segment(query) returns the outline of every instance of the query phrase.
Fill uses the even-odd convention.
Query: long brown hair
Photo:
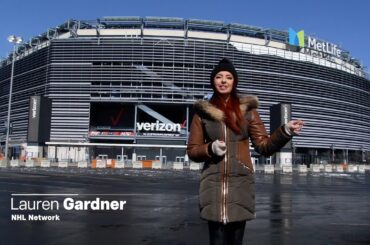
[[[227,101],[225,101],[225,99],[218,95],[216,91],[215,92],[210,101],[210,103],[214,105],[219,109],[223,111],[225,116],[224,119],[225,124],[231,129],[234,133],[239,134],[241,133],[241,128],[245,121],[245,119],[242,115],[240,108],[240,103],[239,98],[236,91],[236,88],[234,87]]]

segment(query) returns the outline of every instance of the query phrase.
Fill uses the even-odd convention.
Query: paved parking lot
[[[74,168],[62,169],[52,168],[48,169],[32,168],[0,169],[0,230],[1,244],[156,244],[208,244],[208,236],[207,223],[199,219],[198,198],[199,171],[111,169],[80,169]],[[370,177],[366,174],[328,174],[322,173],[302,175],[295,173],[291,175],[256,173],[257,207],[257,219],[247,223],[244,244],[370,244]],[[124,210],[101,211],[91,210],[64,210],[62,201],[70,197],[75,201],[91,201],[96,200],[125,201]],[[21,201],[59,202],[59,210],[37,210],[27,211],[10,209],[22,208]],[[59,216],[60,221],[22,221],[10,220],[17,214],[31,214],[43,216]]]

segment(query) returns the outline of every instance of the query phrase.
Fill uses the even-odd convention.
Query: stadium
[[[370,81],[364,67],[345,50],[332,43],[291,30],[282,31],[232,23],[192,19],[149,17],[106,17],[96,20],[70,20],[17,46],[16,53],[2,60],[0,66],[0,134],[1,150],[5,148],[7,115],[11,75],[11,65],[14,57],[14,70],[9,134],[10,158],[44,158],[74,162],[99,158],[134,160],[152,159],[167,162],[188,162],[185,150],[189,125],[193,113],[192,106],[195,101],[209,97],[212,92],[209,80],[210,72],[222,57],[227,57],[233,61],[240,77],[239,93],[258,95],[260,102],[259,111],[267,130],[270,130],[271,107],[280,103],[289,105],[291,119],[304,119],[306,125],[300,136],[294,138],[285,156],[289,162],[296,164],[325,163],[370,163]],[[276,158],[265,158],[253,151],[252,156],[255,164],[276,163]]]

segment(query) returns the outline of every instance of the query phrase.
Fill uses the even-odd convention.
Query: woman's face
[[[217,92],[222,95],[226,95],[230,94],[233,88],[234,81],[234,77],[233,76],[230,72],[226,71],[219,71],[214,78],[214,83],[216,91]]]

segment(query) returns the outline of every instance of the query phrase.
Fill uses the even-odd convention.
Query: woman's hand
[[[215,155],[220,156],[221,156],[225,155],[226,151],[226,143],[223,141],[217,140],[212,143],[212,151]]]
[[[292,120],[285,124],[285,128],[288,132],[289,134],[294,136],[299,135],[304,124],[304,122],[303,121],[298,119],[299,120]]]

